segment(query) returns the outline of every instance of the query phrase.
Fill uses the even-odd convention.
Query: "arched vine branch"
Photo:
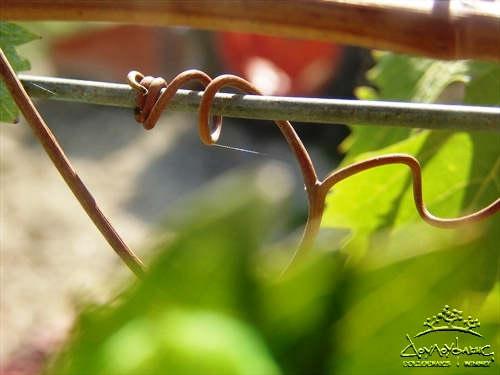
[[[293,128],[290,122],[280,120],[275,122],[291,149],[300,167],[306,189],[309,206],[308,217],[301,241],[290,264],[296,263],[312,246],[319,230],[325,205],[325,199],[328,192],[335,184],[359,172],[379,166],[391,164],[405,164],[411,169],[413,181],[413,192],[415,204],[419,215],[428,223],[435,226],[445,228],[453,228],[469,223],[483,220],[500,210],[500,197],[487,207],[468,215],[452,219],[434,217],[425,206],[422,193],[422,174],[421,167],[417,159],[407,154],[392,154],[371,158],[348,166],[333,172],[322,180],[318,179],[314,166],[305,147]],[[128,75],[128,81],[131,87],[137,91],[137,98],[136,121],[143,123],[144,128],[148,130],[152,129],[171,99],[182,85],[190,81],[199,81],[205,88],[200,105],[198,116],[198,128],[201,140],[205,144],[209,146],[215,144],[220,136],[222,125],[222,117],[214,116],[210,126],[210,108],[218,91],[224,87],[231,87],[250,94],[263,95],[260,91],[249,82],[237,76],[231,75],[222,75],[212,80],[207,74],[197,70],[188,70],[175,77],[169,85],[164,79],[146,76],[136,71],[131,71]]]
[[[0,49],[0,74],[5,85],[15,101],[18,107],[53,163],[79,202],[93,222],[110,245],[132,271],[139,277],[144,276],[144,266],[141,261],[133,252],[119,235],[109,221],[102,212],[91,194],[72,166],[53,134],[39,113],[14,72],[1,48]]]

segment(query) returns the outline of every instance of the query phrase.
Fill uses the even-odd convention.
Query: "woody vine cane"
[[[421,191],[421,173],[419,163],[409,155],[388,155],[351,165],[329,175],[322,181],[318,180],[314,167],[304,146],[288,121],[276,121],[278,126],[289,144],[300,166],[306,187],[309,203],[309,215],[301,242],[295,254],[302,255],[312,246],[320,225],[326,194],[335,183],[360,171],[380,165],[396,163],[407,164],[413,171],[415,201],[420,215],[427,221],[437,226],[452,227],[465,223],[482,220],[500,210],[500,199],[483,209],[470,215],[455,219],[440,219],[429,214],[423,203]],[[11,95],[50,159],[88,215],[113,249],[139,278],[144,275],[144,265],[127,245],[104,215],[88,190],[74,169],[54,136],[33,104],[0,48],[0,75]],[[198,120],[201,139],[208,146],[216,142],[220,134],[222,123],[222,117],[214,117],[214,124],[212,130],[209,125],[210,107],[216,93],[224,86],[231,86],[249,92],[260,94],[257,89],[243,79],[233,76],[221,76],[212,81],[205,73],[198,71],[187,71],[176,77],[169,85],[161,78],[143,77],[141,73],[133,72],[129,73],[129,82],[138,92],[138,104],[137,119],[151,129],[172,97],[180,86],[190,80],[196,80],[207,86],[200,107]]]
[[[314,166],[305,147],[293,128],[289,121],[277,120],[275,122],[291,149],[300,167],[307,194],[309,207],[308,217],[301,241],[290,262],[290,266],[297,263],[299,259],[305,255],[312,246],[319,230],[325,205],[325,199],[328,192],[335,184],[359,172],[379,166],[391,164],[405,164],[411,169],[413,185],[413,192],[416,209],[423,220],[432,225],[443,228],[453,228],[466,224],[483,220],[500,210],[500,197],[485,208],[468,215],[455,218],[440,218],[433,215],[426,208],[423,200],[422,187],[422,174],[421,167],[417,159],[407,154],[390,154],[372,158],[353,164],[328,174],[322,181],[318,179]],[[222,116],[212,116],[212,126],[210,126],[210,108],[218,91],[224,87],[231,87],[250,94],[263,95],[258,89],[249,82],[237,76],[231,75],[221,75],[212,80],[208,75],[201,71],[195,70],[188,70],[177,75],[169,84],[162,78],[157,78],[146,76],[136,71],[131,71],[128,75],[128,81],[131,87],[137,91],[137,106],[135,115],[136,121],[143,123],[145,130],[151,130],[154,126],[170,100],[181,86],[190,81],[197,81],[205,87],[198,113],[198,129],[201,140],[206,146],[214,145],[218,140],[222,127]]]

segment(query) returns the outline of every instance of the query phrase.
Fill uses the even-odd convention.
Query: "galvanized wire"
[[[213,114],[242,118],[277,120],[287,120],[311,123],[401,127],[431,129],[447,129],[463,131],[500,131],[500,107],[416,103],[313,98],[262,96],[218,93],[211,108]],[[25,75],[19,75],[20,79],[30,96],[47,99],[132,108],[136,106],[136,93],[127,84],[122,84]],[[187,90],[179,90],[167,107],[167,111],[197,112],[203,92]]]

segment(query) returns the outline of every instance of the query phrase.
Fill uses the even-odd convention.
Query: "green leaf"
[[[39,36],[18,25],[12,23],[6,22],[0,22],[0,47],[3,48],[11,46],[21,45],[40,38]]]
[[[426,317],[438,313],[447,303],[469,315],[488,318],[481,325],[482,341],[468,341],[472,345],[494,344],[498,334],[499,305],[491,306],[492,294],[498,286],[498,237],[500,222],[497,215],[477,225],[470,225],[454,230],[435,228],[422,221],[414,207],[411,178],[407,166],[395,165],[368,170],[339,183],[329,193],[323,226],[350,228],[351,236],[343,251],[349,255],[354,273],[347,282],[345,312],[334,328],[336,339],[342,343],[331,357],[331,373],[354,374],[365,373],[368,367],[371,374],[423,373],[423,368],[403,368],[400,352],[406,344],[405,333],[417,333]],[[365,129],[355,132],[357,137],[348,156],[348,163],[377,155],[399,152],[412,154],[422,163],[424,200],[432,214],[443,217],[456,217],[484,207],[498,198],[500,191],[500,136],[496,133],[456,133],[445,131],[415,131],[395,136],[386,129]],[[465,104],[499,105],[500,70],[497,64],[470,62],[449,63],[421,61],[415,58],[395,57],[384,62],[372,72],[384,96],[394,93],[392,98],[433,101],[440,97],[442,90],[457,80],[465,84]],[[411,84],[395,81],[397,75],[404,82],[407,76],[401,73],[405,58]],[[440,344],[450,344],[455,337],[451,334],[440,336]],[[453,363],[453,373],[464,374],[471,370]],[[440,369],[433,368],[431,373],[449,373],[450,368]],[[415,67],[421,67],[419,79],[415,81]],[[483,373],[496,373],[497,368],[493,365]]]
[[[4,84],[0,81],[0,122],[15,122],[18,114],[18,110],[16,104],[12,99]]]
[[[467,82],[469,65],[466,61],[447,62],[387,53],[377,53],[377,65],[367,73],[368,77],[378,89],[378,96],[374,97],[373,90],[361,89],[357,91],[360,99],[372,100],[376,99],[393,101],[436,102],[445,87],[456,81]],[[344,161],[344,165],[351,162],[355,156],[361,153],[376,150],[393,144],[410,136],[415,132],[408,128],[361,126],[352,127],[352,133],[341,147],[349,152]]]
[[[373,156],[397,152],[411,154],[419,160],[423,167],[423,183],[424,199],[430,211],[438,216],[451,217],[459,215],[466,211],[479,208],[492,202],[498,195],[499,189],[498,176],[498,147],[500,139],[498,134],[472,133],[456,133],[433,131],[413,132],[408,138],[373,152],[358,154],[361,149],[372,150],[378,142],[378,136],[387,140],[388,129],[382,129],[378,135],[377,129],[371,129],[373,141],[361,140],[353,152],[349,152],[349,162],[363,160]],[[397,231],[399,226],[422,224],[413,203],[411,180],[406,166],[395,165],[376,168],[354,176],[334,187],[327,198],[328,206],[325,213],[323,226],[348,228],[352,230],[353,247],[363,252],[369,245],[372,236],[380,231]],[[395,57],[394,61],[382,60],[383,64],[373,74],[377,81],[390,87],[382,88],[382,92],[395,90],[400,97],[404,96],[403,87],[410,91],[407,95],[425,97],[422,82],[442,76],[437,87],[442,89],[466,71],[470,78],[464,78],[463,82],[468,81],[465,94],[466,101],[472,104],[482,104],[482,102],[495,102],[497,94],[493,87],[498,87],[498,68],[493,64],[468,62],[452,63],[439,62],[430,63],[425,58],[420,64],[416,58],[407,58],[407,65],[415,68],[409,71],[416,71],[415,66],[423,67],[417,85],[422,88],[409,88],[400,83],[392,87],[393,71],[385,71],[387,64],[398,67],[403,64],[402,57]],[[439,91],[427,89],[427,98],[434,99],[439,96]],[[415,84],[415,79],[411,79],[417,74],[410,74],[410,79]],[[369,133],[363,133],[362,140],[367,137]],[[488,93],[495,93],[491,96],[484,98]],[[478,79],[482,85],[477,84]]]
[[[500,105],[500,64],[496,64],[480,62],[471,62],[469,72],[471,79],[466,88],[466,92],[464,100],[464,103],[471,104],[492,105],[496,106]]]
[[[25,71],[30,69],[29,61],[18,55],[15,46],[20,45],[39,38],[39,37],[20,26],[9,22],[0,22],[0,45],[8,60],[12,66],[15,72]],[[0,84],[0,122],[15,122],[19,112],[15,103],[10,96],[2,81]]]

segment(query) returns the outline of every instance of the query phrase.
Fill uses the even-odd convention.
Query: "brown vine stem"
[[[6,86],[29,125],[53,163],[83,208],[110,245],[137,277],[143,277],[145,270],[144,265],[122,239],[102,212],[94,199],[70,163],[56,139],[30,99],[9,63],[2,49],[0,47],[0,74]]]
[[[245,32],[306,39],[321,40],[416,55],[422,55],[439,59],[462,59],[467,58],[500,61],[499,7],[496,2],[452,0],[414,1],[360,0],[329,0],[245,1],[223,0],[212,1],[200,0],[98,0],[1,0],[2,19],[29,21],[36,20],[91,21],[170,26],[184,26],[201,29]]]
[[[419,215],[429,224],[443,228],[451,228],[483,220],[500,210],[500,197],[485,208],[468,215],[456,218],[439,218],[429,213],[423,201],[422,186],[422,174],[421,167],[417,159],[407,154],[390,154],[372,158],[347,166],[331,173],[322,181],[318,180],[313,164],[306,149],[290,123],[286,121],[274,121],[277,125],[290,147],[300,167],[306,189],[309,206],[308,217],[301,241],[287,269],[296,264],[312,247],[320,227],[325,205],[325,199],[328,192],[335,184],[353,175],[368,169],[389,164],[403,164],[408,166],[412,171],[414,200]],[[128,74],[128,82],[137,92],[137,103],[136,120],[143,123],[145,129],[152,129],[170,100],[181,85],[191,80],[199,81],[206,87],[200,104],[198,116],[198,128],[201,140],[207,146],[213,145],[217,142],[221,132],[222,124],[222,117],[215,117],[210,127],[210,108],[218,91],[224,87],[230,87],[241,90],[246,93],[263,95],[258,89],[246,80],[234,75],[223,75],[211,80],[209,76],[199,70],[189,70],[180,74],[169,84],[162,78],[145,77],[141,73],[133,71]]]

